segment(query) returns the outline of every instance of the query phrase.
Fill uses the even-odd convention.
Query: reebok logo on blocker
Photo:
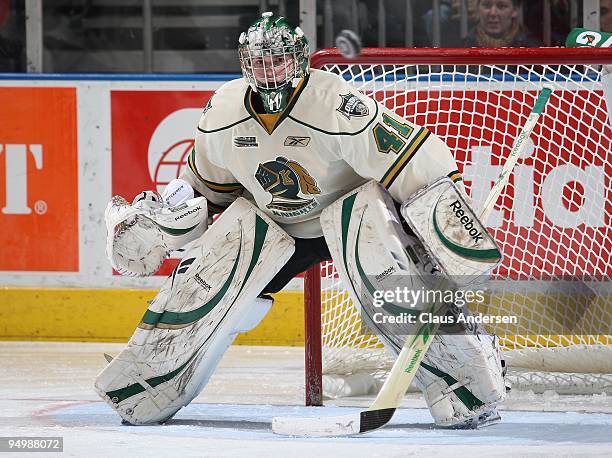
[[[466,212],[462,209],[462,205],[460,201],[456,200],[449,205],[465,229],[476,243],[483,240],[482,232],[475,228],[473,219],[467,216],[466,217]]]

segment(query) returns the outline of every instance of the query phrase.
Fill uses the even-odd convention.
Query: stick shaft
[[[375,400],[368,410],[378,410],[392,408],[397,408],[410,385],[424,357],[439,326],[438,324],[422,324],[415,336],[410,336],[405,343]]]
[[[502,171],[494,184],[485,202],[479,218],[484,225],[493,208],[503,189],[508,182],[510,175],[514,168],[520,156],[523,152],[528,143],[528,140],[552,92],[551,88],[545,87],[540,93],[532,110],[525,124],[516,138],[514,142],[509,155],[502,169]]]

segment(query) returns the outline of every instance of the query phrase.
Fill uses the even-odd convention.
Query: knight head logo
[[[264,190],[271,194],[271,202],[265,206],[278,216],[289,217],[299,216],[308,213],[319,205],[313,196],[321,193],[316,181],[298,162],[279,156],[274,160],[259,164],[255,177]]]

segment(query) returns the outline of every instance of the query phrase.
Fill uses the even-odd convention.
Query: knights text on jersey
[[[210,201],[211,208],[226,208],[239,194],[250,198],[292,236],[310,238],[322,235],[318,218],[322,209],[346,193],[373,178],[383,184],[397,201],[401,202],[418,189],[441,176],[456,174],[457,167],[446,145],[426,129],[406,121],[370,98],[360,93],[338,76],[323,71],[313,70],[295,91],[291,100],[270,131],[252,108],[250,88],[244,79],[230,81],[217,90],[201,117],[194,149],[189,158],[189,166],[182,176]]]

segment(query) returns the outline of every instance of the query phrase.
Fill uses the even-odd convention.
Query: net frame
[[[311,68],[321,69],[327,66],[360,65],[444,65],[480,65],[564,65],[568,64],[585,65],[597,65],[612,64],[612,49],[576,48],[469,48],[453,48],[449,49],[435,48],[365,48],[358,57],[351,59],[343,58],[336,49],[324,49],[314,54],[311,59]],[[330,269],[329,265],[316,265],[306,272],[304,280],[305,308],[305,359],[306,381],[306,405],[322,405],[323,397],[323,360],[321,346],[321,278],[329,282],[327,271],[322,276],[321,269]],[[368,349],[369,354],[358,356],[367,367],[367,371],[383,376],[389,367],[389,360],[384,358],[384,351],[380,347]],[[572,385],[574,380],[551,371],[552,379],[557,381],[562,393],[564,383]],[[346,355],[339,353],[335,359],[341,362]],[[610,383],[610,379],[604,378],[603,384]],[[519,381],[526,378],[519,374]],[[356,356],[348,355],[351,359]]]

